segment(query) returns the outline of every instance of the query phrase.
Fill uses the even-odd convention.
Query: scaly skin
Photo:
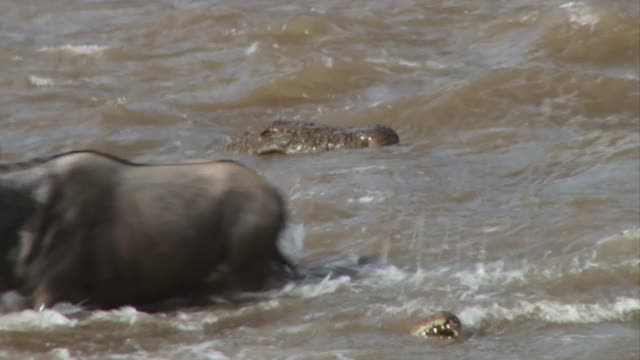
[[[364,127],[335,127],[309,122],[277,120],[263,130],[249,128],[241,135],[233,139],[223,150],[231,152],[241,152],[259,155],[273,153],[291,154],[312,153],[343,149],[350,149],[383,146],[397,144],[399,140],[397,133],[389,127],[379,125]]]

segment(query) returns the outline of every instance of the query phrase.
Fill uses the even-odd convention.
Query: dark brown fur
[[[0,201],[6,188],[29,195],[32,200],[31,210],[27,209],[20,228],[26,232],[20,239],[17,277],[29,284],[36,305],[49,305],[61,301],[90,304],[100,307],[150,303],[191,293],[221,282],[236,289],[259,290],[272,273],[290,265],[277,249],[277,239],[285,224],[286,213],[284,201],[277,190],[251,169],[231,161],[167,165],[149,165],[133,163],[108,154],[91,151],[74,151],[34,161],[0,166]],[[14,222],[1,229],[0,242],[18,233]],[[0,215],[11,212],[6,208],[0,208]]]

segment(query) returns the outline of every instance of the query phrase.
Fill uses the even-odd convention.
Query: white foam
[[[303,298],[314,298],[329,294],[334,293],[340,289],[347,287],[351,282],[350,276],[342,276],[332,279],[328,277],[317,283],[300,285],[290,284],[284,287],[280,292],[280,294],[287,295],[291,295]]]
[[[295,259],[299,258],[302,254],[304,249],[304,242],[305,232],[304,225],[295,223],[289,223],[285,229],[278,242],[279,249],[286,257],[291,259]]]
[[[587,265],[591,267],[596,266],[601,262],[607,264],[611,267],[627,267],[629,266],[636,267],[640,264],[640,260],[637,255],[640,251],[640,229],[635,228],[625,230],[620,233],[605,237],[597,241],[591,249],[590,258],[587,259],[588,263]],[[636,256],[629,256],[635,254]]]
[[[70,319],[57,311],[51,310],[45,310],[40,312],[31,310],[25,310],[20,312],[16,312],[0,315],[0,330],[22,331],[26,331],[44,329],[49,329],[63,327],[73,327],[77,325],[77,320]]]
[[[596,246],[601,246],[608,243],[627,242],[631,241],[634,242],[640,242],[640,228],[633,228],[624,230],[620,233],[605,237],[605,238],[601,239],[596,242]]]
[[[245,55],[248,56],[257,52],[259,48],[259,44],[258,42],[254,42],[246,49],[245,50]]]
[[[75,305],[71,303],[67,302],[61,302],[56,304],[52,307],[49,309],[60,313],[66,316],[70,316],[71,315],[76,314],[85,310],[81,305]]]
[[[357,202],[363,204],[372,203],[375,199],[375,197],[371,196],[363,196],[356,199],[350,198],[349,200],[348,198],[348,203]]]
[[[625,231],[621,234],[607,237],[598,241],[594,246],[587,248],[582,252],[571,256],[570,261],[564,260],[560,262],[555,258],[546,259],[546,262],[531,264],[525,259],[519,262],[507,262],[500,260],[490,262],[482,261],[469,264],[454,271],[450,276],[450,280],[458,280],[458,284],[463,286],[467,289],[462,296],[473,295],[485,289],[500,288],[511,285],[524,285],[533,281],[561,279],[570,276],[586,274],[585,271],[601,270],[608,271],[618,268],[636,268],[640,263],[640,259],[627,255],[637,253],[640,248],[640,232],[636,229]],[[615,256],[615,264],[607,259]]]
[[[33,75],[29,75],[28,80],[30,84],[35,86],[38,87],[47,87],[54,86],[54,80],[50,78]]]
[[[396,57],[388,57],[386,58],[366,58],[365,61],[375,64],[386,64],[404,66],[402,67],[416,68],[421,67],[422,63],[421,62],[411,61]]]
[[[66,360],[71,360],[75,358],[71,356],[70,351],[66,348],[56,348],[52,350],[49,353],[53,359]]]
[[[334,64],[333,58],[329,56],[322,56],[322,61],[325,67],[331,69],[333,68]]]
[[[132,325],[138,322],[143,319],[150,318],[150,315],[138,311],[134,308],[130,306],[125,306],[120,308],[108,311],[94,311],[88,321],[95,321],[97,320],[102,321],[106,320],[107,321],[122,323],[127,323],[128,325]]]
[[[592,31],[594,27],[600,20],[600,18],[591,7],[581,2],[569,2],[561,5],[560,4],[560,8],[564,9],[567,13],[569,17],[569,22],[575,27],[581,27],[585,26],[590,28]]]
[[[83,56],[90,56],[101,55],[109,47],[94,44],[78,45],[65,44],[65,45],[51,47],[47,46],[41,47],[35,51],[42,52],[62,52],[70,55]]]
[[[19,292],[11,290],[13,291],[9,291],[2,293],[0,291],[0,309],[5,309],[15,311],[27,309],[29,308],[28,302],[28,298],[26,296],[22,295]]]
[[[489,320],[495,321],[519,319],[532,319],[554,323],[580,324],[601,322],[605,321],[628,320],[636,313],[640,312],[640,299],[625,297],[618,297],[613,303],[563,303],[555,301],[545,300],[532,302],[526,301],[520,301],[510,308],[496,304],[485,306],[472,306],[466,307],[457,314],[465,326],[477,327]]]
[[[367,191],[365,195],[360,196],[356,198],[348,198],[347,201],[348,203],[352,203],[369,204],[375,202],[383,202],[391,195],[388,193],[377,191]]]
[[[55,80],[51,78],[41,76],[33,75],[29,75],[28,82],[32,85],[38,87],[52,87],[58,85],[73,85],[76,83],[71,80]]]
[[[474,293],[484,286],[489,286],[498,285],[503,286],[514,282],[518,282],[522,283],[526,282],[525,277],[529,269],[525,264],[522,268],[506,269],[504,261],[501,260],[487,263],[481,262],[474,264],[473,268],[459,271],[451,276],[458,279],[462,285],[468,288]]]
[[[175,324],[178,329],[182,331],[199,331],[203,330],[206,326],[214,324],[218,322],[220,318],[213,314],[209,313],[205,314],[199,313],[184,313],[180,312],[177,316],[176,322]]]
[[[214,340],[189,346],[172,352],[170,358],[183,358],[196,359],[219,360],[226,360],[231,359],[218,349],[222,343],[221,341]]]
[[[363,285],[377,288],[381,288],[397,286],[399,284],[405,284],[409,282],[416,282],[414,281],[422,282],[426,276],[420,271],[413,273],[409,273],[398,268],[392,265],[388,265],[380,268],[375,268],[371,271],[367,273],[367,277],[361,281]]]
[[[352,168],[346,169],[333,169],[326,172],[326,175],[337,175],[352,174],[356,173],[360,174],[362,173],[366,173],[370,171],[383,170],[387,170],[387,167],[383,165],[367,165],[363,166],[356,166]]]
[[[383,55],[379,57],[371,57],[365,58],[364,62],[365,61],[372,64],[387,65],[397,66],[409,68],[421,68],[433,70],[442,70],[447,69],[447,66],[432,60],[422,61],[414,61],[408,60],[398,57],[391,56],[383,52]]]

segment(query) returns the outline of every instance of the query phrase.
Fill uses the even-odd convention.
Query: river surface
[[[11,307],[10,293],[0,307],[0,359],[25,359],[630,359],[640,358],[640,4],[637,0],[565,1],[510,0],[300,0],[205,1],[201,0],[3,0],[0,4],[0,161],[11,161],[70,149],[89,148],[104,150],[139,161],[169,162],[196,159],[233,158],[254,168],[279,187],[288,199],[292,219],[282,247],[301,264],[335,262],[354,265],[358,256],[380,255],[379,264],[363,268],[359,276],[335,277],[246,296],[245,301],[226,303],[214,297],[208,306],[147,313],[128,307],[110,311],[89,311],[67,303],[41,312]],[[378,149],[350,150],[311,155],[259,157],[221,152],[221,146],[248,126],[260,127],[279,119],[313,121],[331,125],[362,126],[385,123],[399,132],[401,144]],[[411,327],[439,309],[458,313],[467,333],[465,340],[448,344],[409,336]]]

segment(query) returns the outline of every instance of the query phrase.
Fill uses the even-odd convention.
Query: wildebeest
[[[146,304],[199,291],[215,284],[242,290],[259,290],[271,275],[294,267],[279,252],[277,241],[286,221],[285,203],[278,190],[254,171],[236,162],[218,161],[164,165],[134,163],[109,154],[87,150],[68,152],[24,162],[0,165],[0,291],[19,283],[25,283],[36,307],[48,306],[61,301],[86,304],[106,308],[129,304]]]

